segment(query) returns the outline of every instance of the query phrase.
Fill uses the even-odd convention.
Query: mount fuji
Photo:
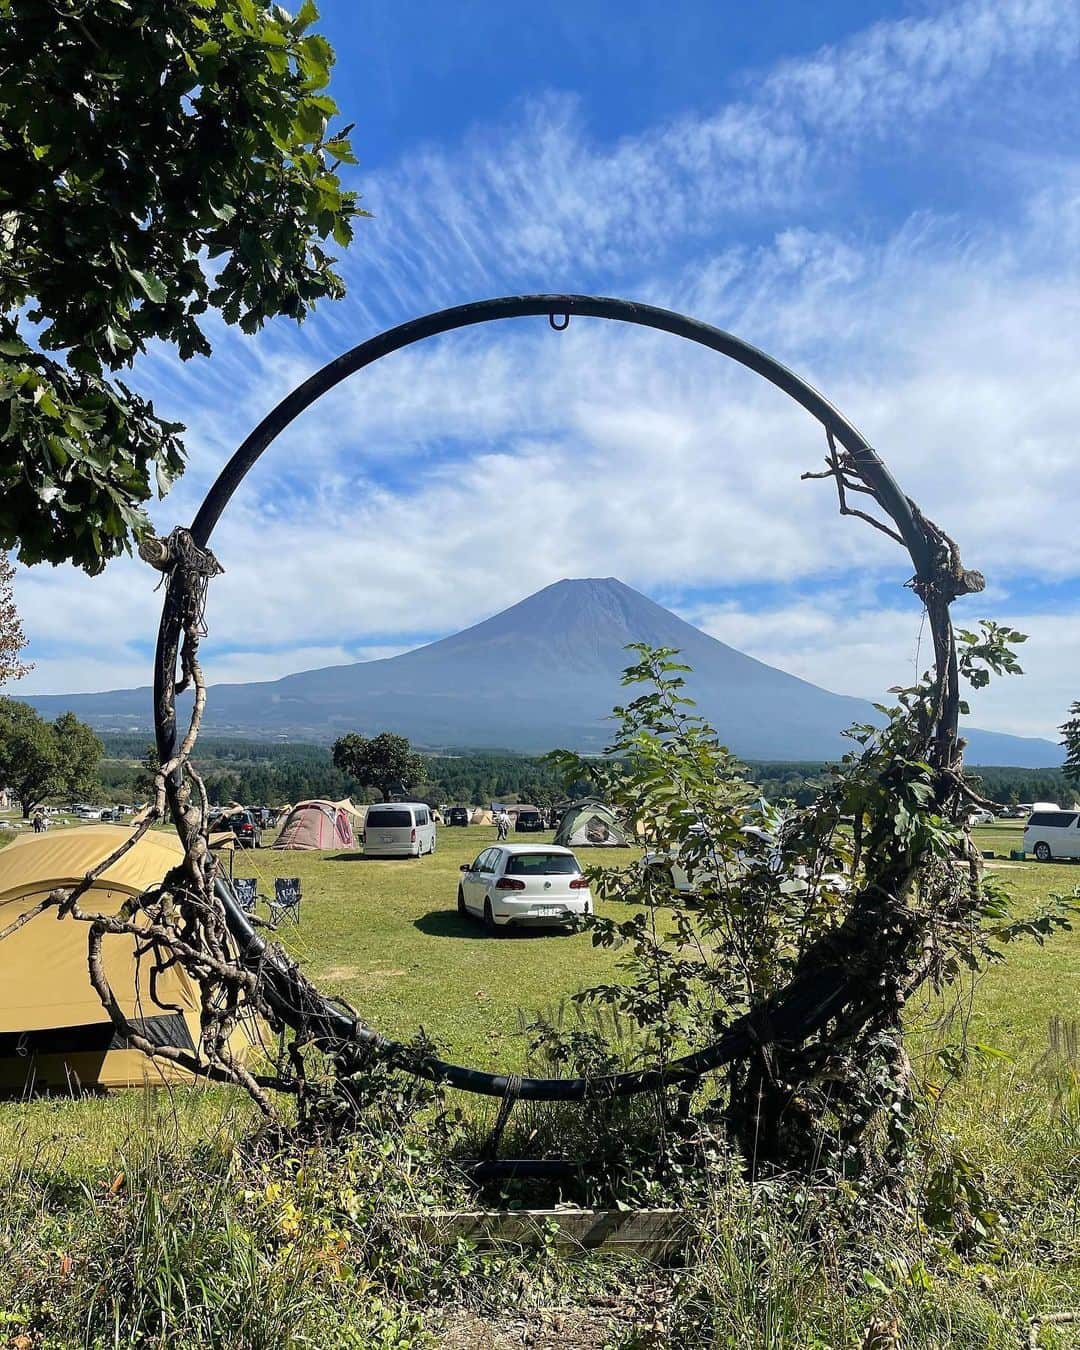
[[[347,730],[399,732],[421,747],[497,748],[536,754],[559,745],[599,752],[611,737],[610,708],[624,697],[619,675],[630,662],[629,642],[677,648],[691,669],[687,691],[733,753],[752,760],[822,760],[836,758],[848,745],[840,733],[853,722],[874,721],[878,716],[866,700],[834,694],[750,657],[708,635],[615,578],[561,580],[488,619],[457,634],[394,657],[297,673],[274,681],[212,686],[203,729],[211,733],[330,741]],[[26,701],[51,718],[69,709],[100,730],[140,730],[150,726],[150,689],[77,695],[27,696]],[[970,763],[1040,767],[1060,765],[1063,752],[1049,741],[965,728]]]

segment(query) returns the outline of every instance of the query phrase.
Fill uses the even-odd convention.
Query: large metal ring
[[[779,362],[727,332],[671,311],[626,300],[592,296],[543,294],[486,300],[439,311],[388,330],[336,358],[297,387],[264,418],[230,458],[207,495],[190,528],[195,544],[205,547],[230,498],[270,443],[304,410],[347,377],[387,355],[434,336],[491,321],[538,316],[582,316],[621,321],[673,334],[718,352],[762,376],[806,409],[845,450],[895,525],[912,558],[917,579],[931,580],[931,565],[926,538],[914,520],[909,501],[863,436],[815,389]],[[510,1077],[416,1056],[349,1017],[340,1006],[313,992],[286,961],[276,960],[223,881],[219,886],[231,931],[244,960],[262,963],[267,1001],[287,1025],[303,1024],[331,1047],[350,1041],[400,1055],[403,1066],[416,1073],[473,1092],[504,1097]],[[588,1079],[521,1079],[520,1097],[535,1100],[579,1100],[589,1096],[622,1095],[655,1089],[666,1082],[695,1078],[733,1059],[754,1034],[752,1018],[742,1018],[715,1043],[659,1069]],[[177,742],[173,693],[182,620],[167,591],[155,653],[154,708],[157,747],[162,764],[172,758]],[[787,1010],[793,1035],[806,1011],[805,1000],[813,997],[815,1016],[827,1015],[835,994],[790,989]],[[773,1033],[784,1032],[774,1012],[770,1026]]]

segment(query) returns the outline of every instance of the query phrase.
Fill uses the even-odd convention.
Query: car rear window
[[[1028,821],[1029,826],[1039,826],[1049,828],[1069,828],[1076,819],[1076,814],[1072,812],[1046,812],[1033,813]]]
[[[413,823],[411,811],[399,809],[369,809],[366,818],[367,827],[394,828],[410,828]]]
[[[577,874],[581,870],[576,859],[571,855],[551,853],[532,853],[526,854],[510,855],[505,870],[508,875],[528,876],[533,875],[554,875]]]

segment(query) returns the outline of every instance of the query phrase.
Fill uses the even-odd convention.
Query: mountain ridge
[[[677,648],[691,669],[687,691],[735,754],[754,760],[833,760],[848,747],[840,732],[852,723],[879,719],[868,701],[831,692],[768,665],[708,635],[619,580],[610,578],[562,579],[469,628],[397,656],[294,673],[275,680],[213,685],[204,722],[206,732],[332,740],[347,729],[400,731],[420,746],[500,746],[534,754],[564,744],[586,751],[600,751],[611,737],[610,708],[621,698],[620,673],[630,662],[629,641]],[[24,699],[49,717],[69,709],[102,730],[134,730],[150,724],[151,690],[144,688],[79,695],[29,695]],[[971,762],[1050,768],[1061,763],[1061,751],[1051,742],[965,728]]]

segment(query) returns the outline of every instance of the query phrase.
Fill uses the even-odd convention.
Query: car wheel
[[[457,913],[463,918],[469,918],[469,913],[466,905],[462,887],[459,886],[457,894]]]
[[[490,898],[485,899],[483,916],[484,924],[488,931],[493,934],[497,932],[498,928],[495,922]]]
[[[1052,861],[1052,854],[1049,845],[1040,841],[1035,846],[1033,851],[1037,860],[1044,863]]]

